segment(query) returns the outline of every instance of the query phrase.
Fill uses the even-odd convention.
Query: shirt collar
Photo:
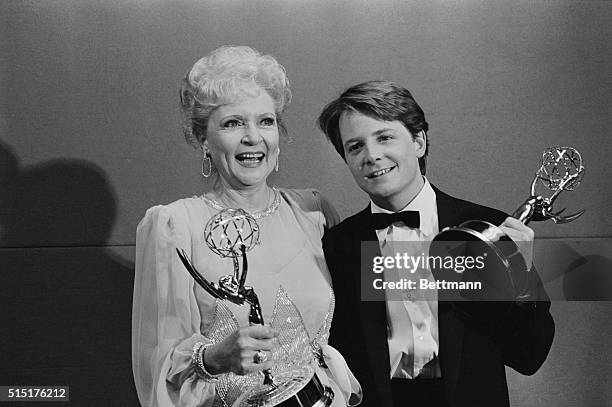
[[[420,229],[425,235],[432,236],[438,233],[438,225],[436,199],[436,194],[426,177],[424,177],[424,184],[419,193],[400,211],[405,211],[409,210],[414,211],[419,211],[421,223]],[[371,213],[394,213],[377,205],[371,200],[370,205]]]

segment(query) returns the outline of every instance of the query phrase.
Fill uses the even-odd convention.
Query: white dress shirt
[[[439,364],[436,358],[438,351],[438,328],[437,293],[429,291],[425,293],[418,289],[418,283],[416,290],[403,290],[399,301],[397,292],[391,293],[387,290],[387,319],[389,354],[391,370],[389,377],[411,379],[417,377],[429,362],[432,369],[427,369],[430,377],[440,377]],[[425,178],[425,184],[414,199],[403,210],[418,211],[420,216],[420,229],[409,228],[402,222],[397,222],[384,229],[376,230],[382,256],[395,256],[395,254],[408,252],[411,256],[427,255],[428,243],[439,231],[435,191]],[[394,271],[393,277],[385,273],[386,279],[408,278],[417,282],[420,277],[433,281],[433,277],[428,267],[421,268],[411,275],[407,275],[408,271],[399,269]],[[372,213],[393,213],[382,208],[371,202]],[[393,244],[394,242],[416,242],[414,243]],[[410,250],[416,251],[410,254]]]

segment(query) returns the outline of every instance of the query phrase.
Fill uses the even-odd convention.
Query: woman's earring
[[[201,174],[204,178],[209,178],[212,172],[212,164],[209,151],[203,147],[202,146],[203,157],[202,161]]]
[[[280,150],[280,146],[278,149],[277,158],[275,166],[275,171],[278,172],[279,170],[279,162]]]

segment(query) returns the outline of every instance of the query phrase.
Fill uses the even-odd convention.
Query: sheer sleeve
[[[317,190],[313,188],[312,192],[323,216],[322,222],[324,230],[328,230],[340,222],[340,217],[334,206],[332,205],[330,201]]]
[[[191,363],[192,349],[197,342],[208,342],[200,333],[200,315],[193,289],[193,282],[180,262],[175,249],[182,248],[191,256],[191,240],[186,212],[179,202],[167,206],[157,206],[149,209],[137,228],[136,256],[132,322],[132,358],[134,378],[139,400],[143,406],[161,407],[174,406],[212,406],[215,394],[215,383],[203,380],[197,375]]]

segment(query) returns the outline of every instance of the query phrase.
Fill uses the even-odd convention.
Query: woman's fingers
[[[216,354],[216,360],[225,359],[226,371],[231,371],[237,374],[242,375],[272,367],[271,354],[272,350],[277,346],[277,340],[278,332],[270,327],[258,325],[244,327],[235,332],[220,343],[223,350],[220,354]],[[257,359],[255,356],[258,352],[263,352]]]
[[[242,337],[237,340],[237,347],[243,356],[249,355],[259,350],[271,351],[277,344],[276,339],[256,339],[248,337]]]
[[[243,328],[244,332],[250,336],[254,338],[261,339],[268,339],[278,337],[278,333],[279,332],[268,326],[262,325],[253,325],[248,327]]]
[[[235,373],[240,374],[246,374],[271,368],[275,362],[272,358],[272,352],[269,350],[257,350],[253,351],[243,351],[241,361],[239,368]]]
[[[239,329],[239,337],[237,341],[240,349],[245,350],[254,350],[254,351],[262,349],[267,350],[271,350],[276,344],[276,338],[278,335],[277,330],[265,326],[256,325]]]

